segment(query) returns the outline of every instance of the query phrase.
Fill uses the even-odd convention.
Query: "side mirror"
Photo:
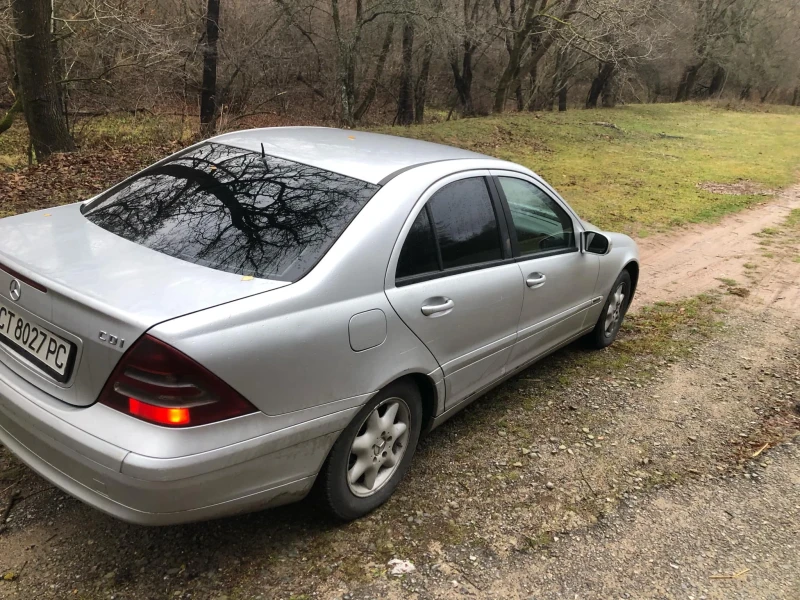
[[[611,251],[612,245],[608,237],[598,232],[585,232],[582,234],[583,242],[582,247],[583,251],[600,255],[606,255]]]

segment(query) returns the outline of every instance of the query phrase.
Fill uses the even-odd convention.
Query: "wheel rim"
[[[389,481],[401,462],[407,450],[410,427],[410,411],[405,401],[400,398],[395,397],[384,400],[363,421],[351,446],[346,476],[349,489],[355,496],[364,497],[373,495]]]
[[[612,295],[608,304],[604,325],[604,331],[606,336],[612,335],[615,330],[619,325],[622,317],[625,299],[625,284],[621,282]]]

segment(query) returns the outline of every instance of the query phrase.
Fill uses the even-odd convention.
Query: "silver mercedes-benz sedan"
[[[140,524],[167,524],[218,517],[299,500],[311,491],[339,519],[357,519],[387,500],[408,470],[419,438],[491,388],[556,349],[582,336],[599,349],[613,343],[634,293],[639,273],[637,246],[628,236],[601,232],[580,218],[550,186],[525,167],[463,150],[399,137],[325,128],[276,128],[228,133],[181,150],[88,201],[0,220],[0,441],[39,474],[73,496],[120,519]]]

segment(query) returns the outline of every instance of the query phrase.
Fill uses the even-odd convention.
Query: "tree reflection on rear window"
[[[171,256],[227,272],[285,281],[295,281],[305,275],[319,260],[378,189],[376,185],[310,166],[221,144],[207,143],[164,163],[146,170],[91,204],[84,214],[90,221],[119,236]]]

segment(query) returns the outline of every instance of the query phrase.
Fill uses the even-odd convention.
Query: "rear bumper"
[[[109,408],[98,405],[86,408],[73,408],[57,403],[59,411],[66,419],[48,410],[42,400],[43,393],[23,380],[7,376],[0,364],[0,441],[33,470],[56,486],[89,505],[124,521],[146,525],[162,525],[215,518],[298,501],[307,494],[321,465],[338,434],[350,420],[355,409],[344,410],[322,418],[214,450],[177,458],[153,458],[136,454],[114,444],[114,428],[108,428],[108,439],[101,439],[70,424],[67,419],[72,411],[97,411],[107,421]],[[131,418],[118,412],[119,427],[126,427]]]

